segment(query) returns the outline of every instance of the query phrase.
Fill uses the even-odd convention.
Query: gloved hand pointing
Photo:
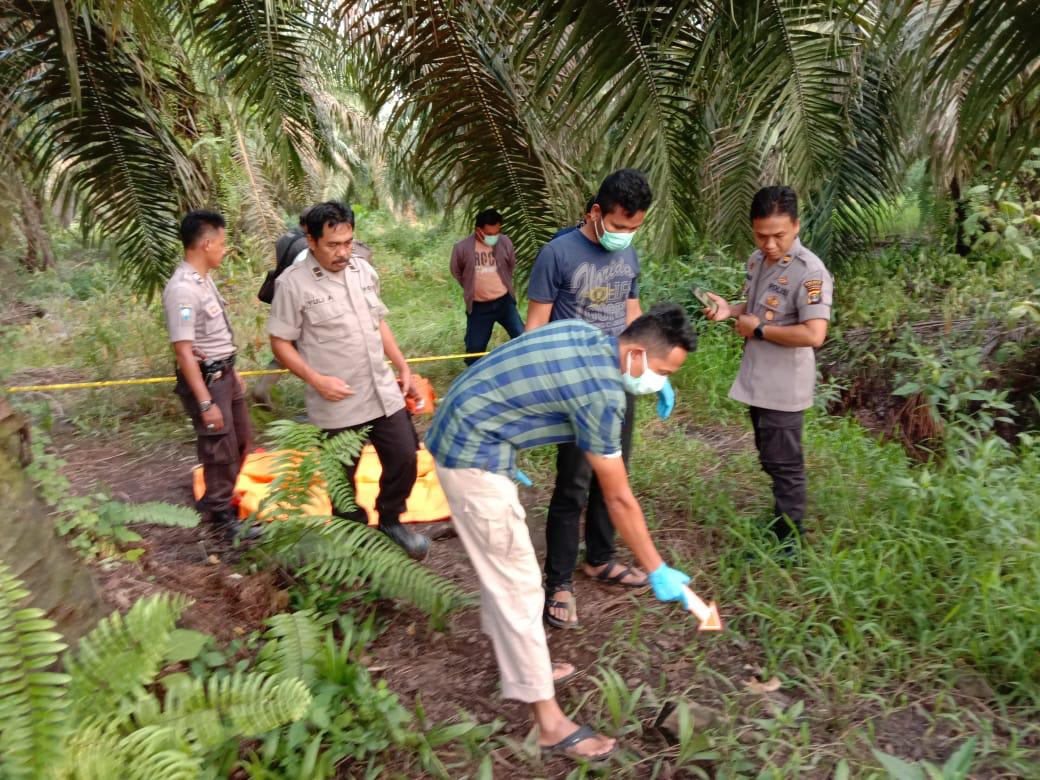
[[[689,608],[683,590],[683,586],[690,582],[690,577],[679,571],[671,568],[662,563],[658,568],[649,574],[648,578],[657,599],[664,601],[679,601],[685,608]]]
[[[675,392],[666,378],[662,389],[658,392],[657,415],[663,420],[669,417],[674,408],[675,402]]]

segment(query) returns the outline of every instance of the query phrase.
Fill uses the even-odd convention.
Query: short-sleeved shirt
[[[618,342],[590,324],[572,319],[548,324],[498,347],[461,375],[441,401],[425,439],[426,446],[440,465],[450,468],[476,468],[509,476],[515,474],[515,451],[539,445],[572,442],[585,452],[608,457],[621,456],[621,429],[627,401],[620,376]]]
[[[480,242],[475,242],[474,260],[475,264],[473,278],[474,302],[486,302],[495,301],[506,295],[508,291],[501,278],[493,247],[489,247]]]
[[[775,263],[766,263],[761,252],[755,251],[748,260],[744,290],[746,297],[746,312],[759,317],[763,325],[788,326],[814,319],[830,320],[833,290],[832,277],[820,259],[796,240],[789,253]],[[764,340],[749,338],[745,342],[741,366],[729,394],[730,398],[749,405],[779,411],[800,411],[812,406],[816,375],[815,351],[810,347],[788,347]]]
[[[608,335],[617,336],[626,328],[627,300],[638,298],[638,281],[640,269],[637,253],[631,247],[613,252],[590,240],[579,230],[574,230],[551,241],[540,250],[531,273],[527,296],[531,301],[553,304],[549,320],[580,319],[595,325]]]
[[[351,261],[343,272],[331,273],[322,268],[310,251],[303,262],[291,266],[278,277],[267,328],[269,335],[293,342],[306,363],[319,373],[340,378],[352,388],[354,394],[340,401],[327,401],[309,384],[305,390],[305,401],[309,422],[326,430],[363,424],[395,413],[404,407],[404,399],[393,373],[385,361],[380,324],[389,311],[379,297],[379,279],[370,262],[371,249],[355,240]]]
[[[190,341],[196,349],[210,359],[225,359],[235,352],[233,334],[226,312],[227,301],[221,297],[211,277],[207,274],[203,275],[185,261],[177,267],[163,290],[162,302],[167,328],[171,342]]]

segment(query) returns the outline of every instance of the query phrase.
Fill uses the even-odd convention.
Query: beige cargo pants
[[[450,469],[437,464],[436,471],[450,508],[455,528],[474,566],[480,583],[482,630],[491,637],[501,675],[503,697],[528,703],[554,698],[553,674],[542,618],[544,599],[540,570],[514,482],[507,477],[478,469]]]

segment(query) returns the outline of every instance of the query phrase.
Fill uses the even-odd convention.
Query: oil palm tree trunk
[[[44,609],[67,640],[73,642],[93,627],[106,612],[99,587],[89,567],[68,548],[58,534],[48,513],[23,469],[29,459],[28,422],[4,400],[0,398],[0,507],[0,560],[10,567],[12,573],[25,582],[31,592],[30,605]]]

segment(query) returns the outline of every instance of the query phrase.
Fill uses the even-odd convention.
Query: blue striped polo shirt
[[[617,340],[595,326],[579,320],[562,320],[550,323],[498,347],[463,373],[454,383],[440,403],[425,439],[426,446],[440,465],[451,468],[476,468],[509,476],[514,475],[516,450],[554,443],[574,442],[579,448],[594,455],[613,456],[620,452],[622,424],[626,402],[621,377]]]

